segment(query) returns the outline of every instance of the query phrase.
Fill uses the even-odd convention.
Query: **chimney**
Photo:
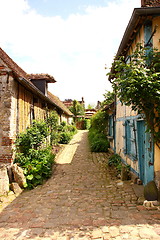
[[[141,7],[160,7],[160,0],[141,0]]]

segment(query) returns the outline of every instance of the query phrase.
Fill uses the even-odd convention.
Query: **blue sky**
[[[109,1],[105,0],[29,0],[29,5],[37,11],[38,13],[43,15],[44,16],[54,16],[59,15],[65,18],[69,17],[69,15],[77,13],[80,14],[84,14],[87,6],[98,7],[102,7],[106,6]]]
[[[96,104],[98,100],[102,101],[105,90],[111,90],[110,84],[107,80],[106,74],[105,65],[109,68],[114,57],[118,49],[121,40],[134,8],[140,7],[140,0],[47,0],[0,0],[0,14],[1,32],[0,45],[18,65],[24,69],[28,73],[47,73],[54,76],[57,82],[49,85],[49,90],[62,100],[69,98],[80,100],[83,96],[87,104]]]

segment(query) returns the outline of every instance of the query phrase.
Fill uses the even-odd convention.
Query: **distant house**
[[[60,118],[59,121],[62,122],[64,121],[68,123],[69,124],[71,124],[73,120],[73,114],[71,112],[63,103],[58,97],[49,92],[48,91],[48,96],[55,104],[57,108],[57,110],[56,110]]]
[[[28,74],[22,69],[0,48],[0,110],[1,108],[0,115],[0,163],[8,164],[13,162],[13,151],[14,141],[16,138],[17,134],[25,130],[31,124],[33,120],[41,120],[45,119],[46,115],[46,111],[55,110],[59,115],[60,121],[64,121],[70,122],[70,118],[72,117],[72,114],[57,97],[48,92],[48,83],[55,83],[55,78],[47,74]]]
[[[63,102],[66,107],[69,108],[73,106],[73,101],[75,100],[69,99],[65,99]],[[83,97],[81,98],[83,99],[77,102],[80,103],[85,109],[85,102]]]
[[[97,111],[96,109],[85,109],[85,114],[84,118],[86,119],[90,119]]]
[[[131,106],[127,106],[121,103],[117,97],[115,104],[107,107],[106,110],[109,114],[109,139],[111,143],[111,146],[115,153],[119,154],[125,164],[129,164],[131,167],[131,171],[139,178],[140,178],[145,186],[149,181],[154,180],[156,181],[158,187],[160,188],[160,150],[154,142],[150,133],[146,131],[146,126],[144,118],[142,114],[138,114],[138,112],[132,110]],[[147,45],[151,47],[155,47],[160,51],[160,1],[142,0],[142,7],[134,9],[133,13],[127,27],[121,42],[116,56],[123,56],[127,62],[127,60],[134,50],[137,43],[141,43]],[[114,68],[111,70],[114,71]]]

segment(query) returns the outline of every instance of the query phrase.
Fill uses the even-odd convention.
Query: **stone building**
[[[53,76],[46,74],[28,74],[22,69],[0,48],[0,110],[1,108],[0,115],[0,163],[7,164],[11,164],[13,161],[13,150],[14,142],[16,138],[17,134],[25,130],[32,122],[32,120],[40,120],[45,119],[46,115],[46,111],[56,110],[58,114],[60,121],[64,121],[71,122],[72,114],[58,98],[52,94],[48,92],[48,84],[56,82]]]

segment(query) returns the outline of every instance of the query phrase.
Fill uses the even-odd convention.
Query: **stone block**
[[[144,195],[145,199],[149,201],[153,201],[158,200],[158,190],[156,185],[154,181],[150,181],[144,188]]]
[[[0,195],[6,195],[9,191],[9,178],[7,172],[7,168],[6,166],[2,164],[1,166],[0,164]]]
[[[23,188],[24,188],[25,184],[26,184],[26,180],[25,176],[23,172],[23,169],[16,164],[13,164],[12,166],[12,170],[14,177],[15,182],[17,182],[20,187]]]
[[[10,189],[17,195],[19,195],[22,191],[22,190],[18,184],[19,183],[13,182],[10,184]]]

